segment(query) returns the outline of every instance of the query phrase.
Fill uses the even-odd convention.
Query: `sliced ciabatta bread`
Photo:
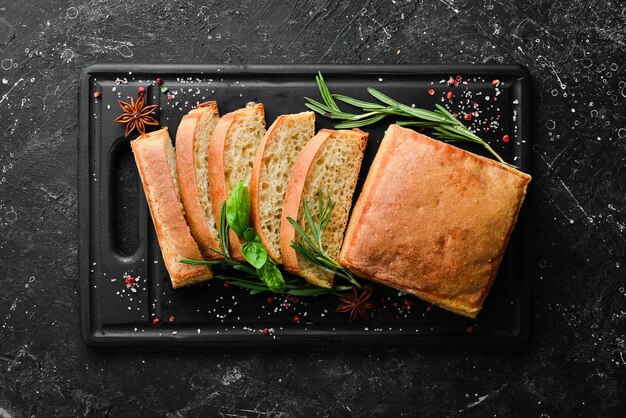
[[[181,119],[176,135],[176,168],[179,181],[181,198],[185,212],[185,216],[192,234],[198,244],[205,259],[217,259],[221,257],[210,248],[219,249],[219,239],[216,224],[216,219],[211,202],[208,178],[208,151],[212,133],[219,119],[219,111],[215,101],[200,104],[198,108],[192,110]]]
[[[311,111],[302,113],[279,116],[267,131],[258,149],[252,171],[250,186],[250,191],[252,223],[269,255],[276,263],[281,264],[282,260],[280,245],[280,227],[282,210],[285,195],[293,166],[299,154],[306,144],[315,135],[315,114]]]
[[[200,260],[202,256],[198,247],[191,234],[184,216],[184,212],[179,195],[179,190],[176,173],[176,158],[167,127],[159,130],[142,135],[131,143],[132,148],[152,218],[156,231],[163,258],[174,288],[205,281],[213,277],[209,267],[183,264],[178,261],[185,258]]]
[[[227,114],[221,118],[214,129],[209,147],[209,181],[211,197],[211,201],[216,219],[219,219],[221,206],[235,186],[241,181],[249,183],[251,175],[253,162],[259,145],[266,131],[265,127],[264,110],[263,104],[249,103],[246,107]],[[235,234],[231,231],[230,236],[230,256],[236,259],[243,260],[241,253],[240,243]]]
[[[307,232],[303,203],[306,202],[314,217],[319,213],[318,202],[318,191],[328,195],[335,204],[330,221],[322,233],[322,244],[328,255],[336,259],[340,251],[365,148],[368,134],[357,129],[339,131],[323,129],[308,142],[296,160],[287,189],[281,220],[280,241],[283,260],[286,269],[303,277],[310,283],[321,287],[330,288],[333,284],[333,274],[312,263],[294,250],[291,246],[292,241],[297,238],[294,228],[288,221],[289,217],[297,221]]]

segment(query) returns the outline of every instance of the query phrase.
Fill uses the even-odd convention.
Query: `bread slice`
[[[211,197],[211,201],[216,219],[219,219],[221,206],[235,186],[241,181],[249,183],[253,164],[257,149],[266,131],[265,127],[264,108],[262,104],[249,103],[246,107],[224,115],[217,124],[213,132],[209,148],[209,181]],[[238,260],[243,260],[240,243],[235,234],[232,230],[230,236],[230,256]]]
[[[325,288],[331,288],[333,284],[333,274],[322,269],[303,257],[290,246],[296,236],[294,229],[287,219],[289,217],[294,218],[302,227],[306,225],[302,202],[306,201],[314,217],[318,212],[318,191],[329,194],[335,205],[330,221],[322,235],[322,243],[325,250],[333,259],[339,255],[356,185],[367,140],[368,134],[357,129],[339,131],[323,129],[308,142],[296,160],[287,189],[281,220],[280,239],[281,249],[284,265],[287,270],[303,277],[310,283]]]
[[[133,151],[140,176],[165,264],[170,276],[173,287],[176,288],[205,281],[213,277],[211,269],[205,266],[186,265],[179,262],[183,258],[201,260],[201,253],[191,234],[185,219],[182,205],[180,201],[178,183],[176,173],[176,158],[167,127],[144,135],[130,142]]]
[[[220,249],[217,226],[210,198],[210,188],[208,180],[208,149],[212,134],[219,119],[219,112],[216,102],[212,101],[204,103],[184,116],[179,124],[176,136],[176,168],[180,186],[181,198],[189,228],[205,259],[212,260],[222,258],[217,254],[211,248]]]
[[[250,186],[250,192],[252,219],[253,225],[269,255],[278,264],[282,264],[282,258],[280,246],[280,227],[282,210],[285,195],[293,166],[298,155],[305,145],[315,135],[315,114],[311,112],[303,112],[296,114],[279,116],[267,131],[258,149],[252,171]]]
[[[361,193],[353,211],[339,260],[341,264],[359,276],[405,291],[460,315],[475,318],[479,312],[493,282],[524,199],[530,176],[503,164],[468,152],[396,125],[390,125],[372,164]]]

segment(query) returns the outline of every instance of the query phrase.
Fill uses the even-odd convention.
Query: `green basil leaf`
[[[257,269],[257,272],[262,281],[265,283],[270,290],[276,293],[282,293],[285,289],[286,285],[281,273],[274,263],[270,258],[261,268]]]
[[[257,269],[261,269],[266,262],[268,257],[267,253],[265,249],[260,243],[254,242],[246,242],[242,248],[242,254],[245,259],[249,263]]]
[[[233,191],[231,192],[226,204],[226,216],[228,224],[232,230],[236,233],[238,237],[243,237],[244,231],[250,227],[250,201],[247,187],[245,186],[244,182],[240,182],[235,187]]]
[[[246,241],[249,242],[261,242],[259,237],[256,233],[256,231],[252,228],[247,228],[244,232],[243,236]]]

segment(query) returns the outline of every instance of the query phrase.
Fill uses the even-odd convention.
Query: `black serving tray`
[[[94,65],[83,70],[80,81],[78,156],[79,160],[80,286],[82,336],[87,343],[97,345],[132,344],[246,345],[341,344],[434,344],[495,345],[519,343],[527,337],[529,326],[529,258],[524,244],[524,210],[512,237],[495,283],[477,320],[460,317],[392,289],[375,285],[375,295],[382,305],[373,310],[368,321],[359,319],[349,324],[346,315],[334,312],[338,302],[335,296],[296,299],[266,294],[251,296],[243,289],[227,287],[220,280],[179,290],[173,290],[161,256],[129,144],[136,135],[124,138],[124,125],[112,122],[121,112],[118,101],[136,97],[138,87],[145,86],[148,103],[161,106],[156,115],[162,126],[168,126],[172,139],[183,115],[200,102],[216,99],[223,115],[252,101],[265,104],[268,127],[279,114],[305,111],[303,96],[319,98],[314,76],[318,70],[323,72],[332,91],[368,100],[367,87],[372,86],[403,102],[426,108],[441,102],[454,112],[477,111],[481,114],[469,122],[506,160],[529,172],[529,73],[517,65],[394,66],[382,65],[233,66],[215,65]],[[361,177],[363,181],[387,126],[393,118],[365,128],[370,135]],[[139,287],[135,293],[125,287],[124,273],[139,277]],[[317,116],[316,129],[332,127],[328,119]],[[449,85],[447,80],[458,75],[463,78],[457,87]],[[158,76],[164,80],[165,93],[154,81]],[[499,94],[491,83],[500,79]],[[455,94],[451,101],[444,97],[449,90]],[[482,148],[468,146],[470,150],[483,154]],[[502,142],[503,134],[509,134],[510,142]],[[93,99],[96,91],[103,93],[99,100]]]

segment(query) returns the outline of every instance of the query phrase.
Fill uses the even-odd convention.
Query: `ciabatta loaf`
[[[249,103],[246,107],[224,115],[219,121],[214,129],[209,147],[209,181],[211,197],[211,201],[216,219],[219,219],[221,206],[235,186],[241,181],[249,184],[253,164],[257,149],[266,131],[265,127],[264,108],[262,104]],[[236,259],[243,260],[241,253],[240,243],[233,231],[230,232],[230,256]]]
[[[252,219],[252,223],[269,255],[277,264],[282,264],[282,258],[280,246],[280,227],[282,210],[284,199],[292,169],[298,155],[308,141],[314,136],[315,126],[315,116],[313,112],[302,112],[302,113],[279,116],[267,131],[260,145],[254,162],[250,184],[250,192]]]
[[[332,288],[334,276],[303,257],[291,247],[292,241],[297,238],[293,227],[286,219],[290,217],[304,227],[306,225],[302,202],[306,201],[314,217],[319,212],[318,203],[318,191],[328,194],[335,204],[330,221],[322,234],[322,243],[325,250],[334,259],[339,255],[356,185],[367,140],[368,134],[357,129],[339,131],[323,129],[308,142],[296,160],[287,189],[281,220],[280,241],[283,260],[286,269],[303,277],[310,283],[321,287]]]
[[[531,177],[511,167],[446,144],[397,125],[390,125],[373,162],[352,214],[339,260],[341,264],[359,276],[405,291],[458,314],[473,318],[478,314],[494,280],[523,201]]]
[[[219,241],[215,215],[211,204],[208,177],[208,151],[212,133],[219,119],[219,113],[216,101],[202,103],[198,108],[192,110],[181,119],[176,135],[176,166],[180,187],[181,198],[185,212],[185,216],[192,234],[196,241],[205,259],[212,260],[222,258],[217,254],[211,248],[219,249]]]
[[[185,219],[182,205],[180,201],[179,191],[176,173],[175,151],[172,145],[167,128],[145,134],[130,142],[139,172],[165,264],[168,271],[174,288],[205,281],[213,277],[210,268],[206,266],[187,265],[179,262],[183,258],[200,260],[202,256],[198,247],[191,234]]]

